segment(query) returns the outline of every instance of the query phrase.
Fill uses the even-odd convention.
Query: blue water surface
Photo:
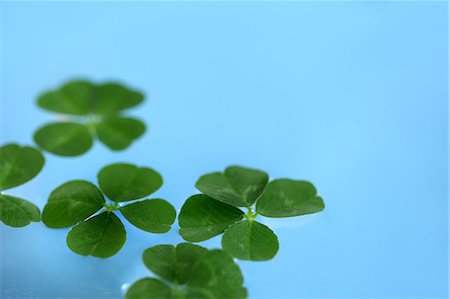
[[[128,112],[145,120],[149,131],[124,152],[113,152],[98,143],[83,157],[63,158],[48,154],[44,171],[34,180],[7,193],[30,199],[42,209],[51,190],[67,180],[86,179],[95,182],[98,170],[109,163],[128,162],[157,169],[164,176],[165,184],[154,196],[168,199],[178,210],[187,197],[195,193],[194,183],[200,175],[235,164],[264,169],[274,178],[285,177],[310,180],[316,185],[326,204],[326,210],[321,214],[285,219],[262,219],[278,234],[281,247],[276,259],[266,262],[240,262],[251,298],[362,298],[424,297],[448,298],[448,201],[447,2],[388,2],[1,2],[2,55],[0,141],[33,144],[33,130],[57,117],[38,109],[34,101],[40,92],[75,77],[99,81],[118,80],[146,92],[146,103]],[[75,255],[65,245],[66,229],[54,230],[37,223],[21,229],[14,229],[1,225],[1,298],[120,298],[128,285],[139,278],[151,275],[140,262],[143,249],[157,244],[181,242],[176,226],[166,235],[153,235],[127,225],[128,239],[121,253],[107,260]],[[221,246],[217,237],[203,244],[211,248]]]

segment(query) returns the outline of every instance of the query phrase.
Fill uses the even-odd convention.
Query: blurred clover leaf
[[[255,220],[258,215],[269,217],[292,217],[320,212],[325,208],[322,198],[317,195],[316,189],[310,182],[287,179],[276,179],[269,182],[269,178],[266,173],[258,170],[236,166],[232,166],[225,169],[224,173],[216,172],[201,176],[196,183],[196,188],[204,193],[192,196],[186,200],[179,214],[180,235],[187,241],[198,242],[206,240],[223,233],[222,242],[222,248],[236,258],[243,260],[261,261],[273,258],[276,254],[279,248],[278,238],[271,229]],[[245,207],[249,210],[246,214],[239,208]]]
[[[136,106],[143,102],[144,97],[142,93],[128,88],[117,83],[94,84],[88,81],[76,80],[64,84],[59,89],[48,91],[39,96],[37,102],[40,107],[46,110],[66,115],[65,120],[47,124],[37,130],[34,135],[35,142],[46,151],[61,156],[78,156],[83,154],[91,148],[96,137],[110,149],[116,151],[125,149],[145,132],[145,126],[143,122],[134,118],[124,116],[120,113],[126,109]]]
[[[32,147],[28,146],[20,146],[16,144],[6,144],[0,148],[0,191],[19,186],[34,178],[41,170],[45,162],[44,156],[39,151]],[[0,193],[0,220],[5,224],[12,227],[22,227],[34,222],[39,222],[41,217],[38,207],[26,200],[20,198],[7,195]]]
[[[159,245],[146,249],[143,254],[143,261],[147,268],[160,278],[143,278],[134,283],[128,290],[126,294],[126,299],[180,299],[184,298],[209,299],[243,299],[247,297],[247,292],[243,286],[243,277],[239,267],[233,260],[229,254],[221,250],[209,250],[200,246],[188,243],[181,243],[176,246],[170,245]]]
[[[51,228],[63,228],[72,227],[67,237],[67,246],[76,253],[85,256],[90,255],[103,258],[111,257],[120,251],[126,240],[126,232],[123,224],[114,212],[118,211],[132,224],[142,230],[153,233],[164,233],[169,231],[176,217],[176,212],[173,206],[163,199],[146,199],[121,206],[120,203],[143,198],[153,193],[163,185],[162,177],[154,170],[129,164],[113,164],[103,168],[98,174],[98,181],[100,189],[90,182],[78,180],[68,182],[56,188],[50,195],[47,203],[43,210],[42,219],[45,225]],[[108,202],[104,199],[106,195]]]

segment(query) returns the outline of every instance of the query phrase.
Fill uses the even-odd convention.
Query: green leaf
[[[70,249],[76,253],[85,256],[91,255],[96,257],[105,258],[115,255],[124,245],[126,238],[126,231],[120,219],[113,213],[107,212],[103,212],[72,228],[67,237],[67,244]]]
[[[217,172],[204,175],[196,182],[196,188],[200,190],[203,193],[215,199],[234,206],[243,207],[247,207],[252,205],[263,191],[268,181],[268,175],[264,172],[257,170],[235,166],[233,166],[225,169],[224,173]]]
[[[176,266],[177,262],[176,251],[175,247],[172,245],[159,245],[146,249],[143,253],[143,261],[147,268],[151,270],[155,274],[169,281],[174,282],[176,281]]]
[[[259,214],[269,217],[288,217],[316,213],[322,211],[324,208],[324,203],[321,197],[317,196],[316,188],[310,183],[305,181],[298,181],[287,179],[277,179],[270,182],[259,199],[256,204],[256,209]]]
[[[91,148],[93,141],[90,131],[85,125],[69,122],[61,122],[57,123],[52,123],[44,126],[37,130],[34,135],[35,142],[41,147],[47,151],[60,156],[79,156],[86,152]]]
[[[178,293],[173,290],[167,285],[159,280],[152,278],[144,278],[134,283],[128,290],[125,297],[127,299],[181,299],[185,297],[182,294]]]
[[[224,234],[222,240],[222,248],[234,257],[242,260],[263,261],[272,259],[276,254],[279,248],[279,245],[277,237],[270,228],[264,225],[255,221],[242,221],[231,226]]]
[[[191,275],[193,268],[200,259],[209,251],[205,248],[194,244],[188,243],[181,243],[176,246],[177,261],[176,270],[176,274],[177,280],[179,284],[185,284],[189,279]]]
[[[246,289],[242,287],[243,281],[243,277],[239,267],[227,253],[221,250],[211,250],[197,262],[193,270],[187,285],[188,290],[190,293],[189,298],[206,298],[210,299],[237,298],[235,299],[246,298],[247,293]]]
[[[144,263],[152,272],[169,281],[178,283],[179,284],[185,284],[189,278],[193,267],[198,260],[208,252],[208,250],[200,246],[188,243],[181,243],[175,247],[172,245],[159,245],[146,249],[143,254],[143,259]]]
[[[230,289],[224,288],[221,290],[211,290],[204,288],[191,288],[187,289],[187,293],[186,298],[189,299],[224,299],[222,298],[231,299],[243,299],[247,298],[247,289],[243,288],[234,288]]]
[[[144,123],[139,120],[132,118],[115,116],[105,117],[105,118],[97,124],[96,129],[97,135],[100,141],[108,147],[113,150],[122,150],[128,147],[132,142],[140,137],[145,131],[145,127]]]
[[[8,144],[0,147],[0,191],[21,185],[35,177],[41,170],[44,164],[45,160],[42,154],[37,150],[32,147],[26,146],[22,147],[16,144]]]
[[[39,129],[34,136],[35,142],[44,149],[57,155],[66,156],[78,156],[88,151],[93,143],[93,134],[97,136],[99,140],[112,150],[122,150],[126,148],[145,132],[145,124],[141,121],[133,118],[117,116],[120,111],[140,104],[143,100],[143,94],[116,83],[107,83],[96,86],[86,81],[71,81],[64,85],[59,90],[46,92],[38,98],[38,106],[51,111],[67,114],[93,117],[92,122],[85,118],[86,124],[82,124],[70,122],[64,122],[49,124]],[[101,116],[93,116],[91,114],[100,114]]]
[[[98,179],[100,187],[108,198],[114,201],[128,201],[142,198],[158,190],[162,185],[162,177],[154,170],[149,168],[143,167],[140,168],[134,165],[118,163],[119,164],[113,164],[105,167],[98,173]]]
[[[86,81],[77,80],[69,82],[62,86],[59,90],[46,92],[38,98],[38,105],[42,108],[54,112],[73,115],[85,115],[89,113],[91,107],[95,89],[94,85]]]
[[[47,91],[38,98],[38,105],[42,108],[51,111],[59,113],[75,115],[86,115],[90,113],[97,114],[112,114],[137,105],[141,103],[144,98],[142,93],[129,89],[122,85],[115,83],[107,83],[96,86],[88,81],[78,80],[74,80],[65,84],[58,90]]]
[[[86,181],[71,181],[64,184],[55,189],[49,196],[48,202],[44,208],[42,218],[45,225],[52,228],[60,228],[69,227],[89,217],[102,208],[105,202],[103,195],[99,189],[94,185]]]
[[[242,219],[243,217],[243,212],[237,208],[215,200],[206,195],[200,194],[189,197],[184,204],[179,215],[180,235],[186,240],[192,242],[200,242],[211,238],[222,233],[232,224]]]
[[[0,219],[3,223],[12,227],[22,227],[27,225],[31,222],[40,222],[40,212],[38,208],[33,204],[23,199],[11,196],[0,194]]]
[[[146,266],[153,272],[166,280],[171,282],[175,287],[171,289],[164,283],[156,279],[145,278],[138,281],[130,287],[126,295],[126,299],[139,298],[167,298],[218,299],[229,298],[244,299],[247,295],[246,289],[242,286],[243,282],[242,274],[238,266],[233,260],[230,255],[221,250],[215,250],[209,251],[205,248],[188,243],[181,243],[175,247],[172,245],[158,245],[145,250],[143,256],[143,260]]]
[[[151,199],[129,204],[120,208],[122,215],[133,225],[145,231],[155,233],[164,233],[169,231],[176,218],[176,212],[174,207],[166,201],[162,199]]]
[[[144,98],[143,94],[137,91],[131,90],[122,85],[115,83],[107,83],[97,86],[96,93],[95,104],[93,108],[92,112],[96,114],[112,114],[124,109],[130,108],[134,106],[138,105],[142,102]]]

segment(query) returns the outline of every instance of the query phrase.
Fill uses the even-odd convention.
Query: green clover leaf
[[[172,205],[162,199],[149,199],[129,204],[120,208],[121,214],[132,224],[142,230],[153,233],[164,233],[169,231],[176,217],[176,212]]]
[[[146,129],[144,123],[138,119],[122,116],[122,111],[140,104],[144,98],[141,93],[116,83],[93,84],[87,81],[75,80],[66,83],[57,89],[43,93],[37,100],[38,105],[45,110],[61,114],[67,115],[68,120],[59,122],[53,122],[45,125],[37,130],[34,135],[35,143],[45,150],[56,155],[65,156],[78,156],[83,154],[91,148],[96,137],[110,149],[116,151],[126,149],[135,140],[142,136]]]
[[[0,148],[0,191],[19,186],[34,178],[41,170],[45,162],[45,158],[39,151],[32,147],[26,146],[20,146],[16,144],[6,144]],[[0,193],[0,220],[5,224],[12,227],[22,227],[34,222],[39,222],[41,217],[38,207],[26,200]]]
[[[316,213],[324,210],[324,204],[322,198],[318,196],[315,188],[310,182],[285,179],[277,179],[269,182],[267,173],[258,170],[235,166],[225,168],[224,173],[216,172],[201,176],[195,185],[203,194],[193,196],[187,199],[182,208],[179,215],[180,234],[186,241],[197,242],[206,240],[223,233],[222,242],[222,247],[234,257],[243,260],[261,261],[272,259],[276,254],[279,248],[278,238],[271,229],[255,220],[258,215],[269,217],[290,217]],[[248,207],[248,213],[244,214],[239,207]]]
[[[57,90],[48,91],[39,96],[37,102],[40,107],[49,111],[65,114],[76,115],[87,115],[91,109],[92,95],[95,91],[95,87],[92,83],[85,81],[72,81],[65,84]]]
[[[149,168],[144,167],[140,168],[134,165],[117,163],[103,168],[98,175],[99,186],[110,199],[114,201],[124,201],[133,200],[144,197],[149,194],[153,193],[161,187],[163,183],[162,177],[155,171]]]
[[[132,285],[128,291],[126,295],[126,299],[182,299],[186,297],[173,291],[168,285],[161,281],[157,279],[151,278],[146,278],[139,280]]]
[[[203,241],[211,238],[224,232],[229,226],[243,218],[244,214],[240,209],[215,200],[206,195],[198,194],[187,199],[182,208],[179,216],[180,234],[186,241],[195,242]]]
[[[264,189],[268,181],[268,175],[264,172],[257,170],[233,166],[225,169],[224,173],[217,172],[201,176],[196,183],[196,188],[205,194],[217,200],[233,206],[242,207],[246,207],[253,204]]]
[[[172,245],[159,245],[146,249],[143,253],[143,261],[147,268],[157,275],[171,282],[179,284],[184,284],[189,280],[189,276],[194,263],[200,258],[208,252],[208,250],[200,246],[188,243],[181,243],[175,247]]]
[[[77,180],[65,183],[53,190],[50,195],[47,203],[44,208],[42,218],[45,225],[51,228],[63,228],[70,227],[91,216],[101,209],[105,204],[105,200],[101,191],[93,184],[86,181]]]
[[[26,200],[8,195],[0,194],[0,220],[5,224],[12,227],[22,227],[27,225],[33,222],[40,222],[40,212],[37,206]]]
[[[224,298],[237,299],[243,299],[247,297],[247,292],[243,286],[243,276],[238,266],[233,260],[231,256],[224,251],[220,250],[208,250],[200,246],[188,243],[181,243],[176,246],[170,245],[159,245],[146,249],[143,254],[143,261],[147,268],[161,278],[145,278],[137,281],[129,288],[126,294],[126,299],[155,298],[166,298],[170,299],[185,298],[197,298],[220,299]]]
[[[90,182],[78,180],[68,182],[56,188],[50,195],[42,215],[43,224],[51,228],[63,228],[72,227],[67,237],[67,245],[74,252],[81,255],[89,255],[102,258],[106,258],[115,255],[124,245],[126,238],[126,232],[121,220],[116,216],[115,211],[119,211],[131,224],[142,230],[153,233],[164,233],[169,231],[176,217],[176,212],[173,206],[163,199],[146,199],[122,206],[118,203],[143,198],[157,191],[162,186],[162,178],[157,172],[149,168],[139,167],[129,164],[119,163],[104,167],[98,174],[100,189]]]
[[[198,261],[192,271],[191,275],[187,284],[190,290],[190,298],[237,298],[247,298],[247,290],[242,286],[243,282],[243,277],[239,267],[233,260],[233,259],[226,251],[214,249],[216,250],[211,250],[202,258]]]
[[[287,179],[277,179],[270,182],[259,199],[256,204],[256,211],[260,214],[267,217],[290,217],[316,213],[321,211],[325,208],[322,198],[317,195],[317,191],[313,184],[305,181],[298,181]]]
[[[230,226],[223,235],[222,242],[222,246],[224,250],[232,254],[236,258],[243,260],[262,261],[271,259],[275,256],[279,248],[278,238],[277,237],[270,228],[256,221],[241,221]]]
[[[45,150],[57,155],[66,156],[76,156],[81,155],[89,150],[93,144],[93,139],[88,127],[82,124],[71,122],[59,122],[57,123],[51,123],[43,126],[34,134],[34,139],[37,144]]]
[[[67,245],[75,253],[86,256],[91,255],[96,257],[105,258],[115,255],[124,245],[126,238],[126,232],[123,224],[117,216],[113,213],[105,211],[87,220],[72,228],[67,237]]]
[[[125,109],[133,107],[143,102],[144,96],[139,92],[129,89],[122,85],[115,83],[106,83],[97,85],[87,81],[81,80],[73,80],[62,85],[59,89],[46,92],[39,97],[37,102],[40,107],[46,110],[63,114],[84,116],[82,115],[95,114],[100,115],[113,114]]]
[[[140,121],[136,119],[128,117],[109,116],[103,118],[100,122],[96,124],[95,131],[96,129],[97,136],[100,141],[111,149],[117,151],[125,149],[135,140],[139,138],[145,131],[145,125]]]
[[[0,147],[0,191],[12,188],[24,184],[36,176],[41,170],[45,162],[43,155],[39,151],[32,147],[28,146],[24,146],[22,147],[16,144],[8,144]]]

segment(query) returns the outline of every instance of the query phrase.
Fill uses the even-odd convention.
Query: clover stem
[[[99,118],[97,116],[93,115],[89,115],[85,117],[85,124],[88,128],[91,133],[91,134],[95,135],[96,133],[96,127],[99,122]]]
[[[105,203],[104,206],[107,212],[112,212],[119,209],[119,205],[118,202],[114,202],[109,204]]]
[[[253,221],[257,218],[258,214],[257,212],[253,212],[252,208],[251,207],[247,207],[248,211],[246,215],[245,213],[245,217],[246,217],[248,221]]]

